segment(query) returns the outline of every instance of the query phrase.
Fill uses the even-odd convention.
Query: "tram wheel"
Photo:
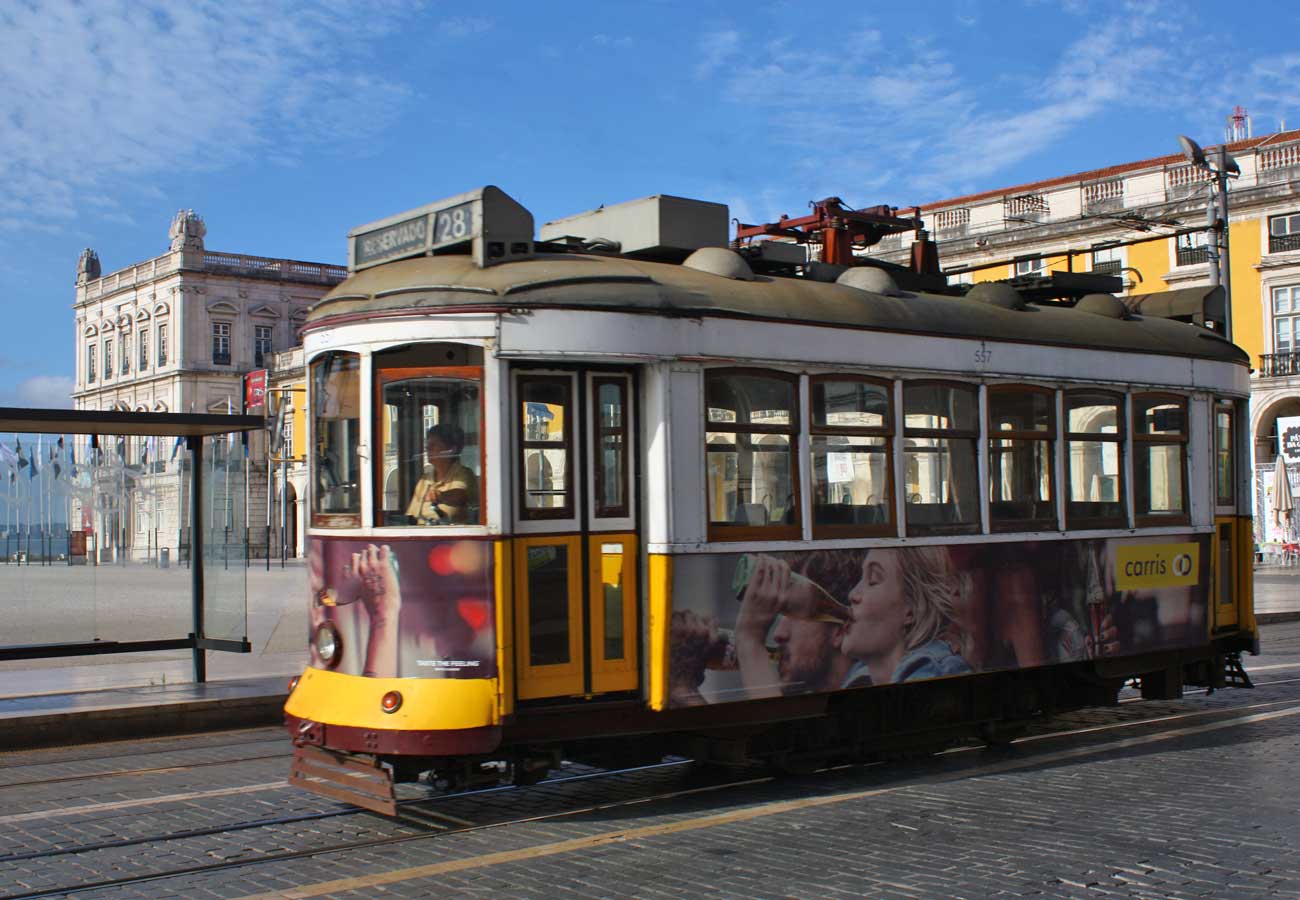
[[[984,743],[987,749],[1004,751],[1009,749],[1014,741],[1024,735],[1028,729],[1027,725],[1022,722],[990,722],[980,726],[977,732],[979,740]]]

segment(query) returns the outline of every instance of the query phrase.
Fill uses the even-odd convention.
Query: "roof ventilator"
[[[881,269],[866,267],[856,267],[845,270],[836,280],[837,284],[857,289],[861,291],[894,297],[902,296],[902,292],[894,278],[887,272]]]
[[[1075,310],[1105,317],[1119,319],[1129,318],[1128,310],[1120,299],[1110,294],[1094,293],[1083,297],[1074,305]]]
[[[1009,310],[1024,310],[1027,306],[1026,301],[1022,295],[1011,286],[1004,283],[989,282],[975,285],[965,295],[966,299]]]
[[[683,263],[684,267],[735,280],[754,281],[756,277],[749,265],[741,255],[729,249],[714,247],[704,247],[693,252]]]

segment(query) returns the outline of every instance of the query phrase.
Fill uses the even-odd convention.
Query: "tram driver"
[[[471,513],[478,503],[478,488],[476,475],[458,459],[465,444],[464,432],[456,424],[446,423],[429,428],[426,435],[426,454],[428,463],[416,486],[406,512],[416,524],[425,525],[465,524],[471,522]]]

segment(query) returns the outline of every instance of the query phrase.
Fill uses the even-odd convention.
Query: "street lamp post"
[[[1202,148],[1188,136],[1180,135],[1178,139],[1184,156],[1191,164],[1212,176],[1209,186],[1210,195],[1207,205],[1207,248],[1210,258],[1211,285],[1222,285],[1224,292],[1224,335],[1230,342],[1233,337],[1231,282],[1229,259],[1229,231],[1227,185],[1228,179],[1239,177],[1240,169],[1235,160],[1226,153],[1226,145],[1220,145],[1215,152],[1216,160],[1211,164]]]

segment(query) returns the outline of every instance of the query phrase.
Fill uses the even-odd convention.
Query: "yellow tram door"
[[[1238,462],[1240,440],[1238,410],[1231,400],[1215,400],[1213,412],[1213,443],[1215,462],[1215,512],[1211,554],[1214,575],[1211,593],[1213,598],[1211,623],[1214,630],[1233,628],[1239,624],[1238,603],[1243,594],[1241,554],[1253,552],[1253,534],[1243,536],[1237,513],[1239,467]],[[1251,539],[1249,543],[1242,543],[1247,537]]]
[[[516,696],[518,700],[595,696],[633,691],[639,687],[637,564],[639,543],[636,527],[634,460],[634,379],[628,371],[519,369],[512,380],[517,491],[515,500],[514,601]]]

